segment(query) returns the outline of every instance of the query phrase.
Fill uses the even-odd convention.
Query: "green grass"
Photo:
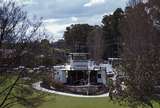
[[[108,100],[110,99],[106,98],[81,98],[73,97],[63,96],[50,94],[50,96],[48,96],[46,100],[48,100],[42,104],[39,108],[124,108],[126,107],[118,106],[120,105],[114,103]],[[16,107],[12,107],[15,108],[24,108],[21,106],[14,106]]]
[[[81,98],[73,97],[63,96],[51,94],[46,98],[47,101],[42,104],[39,108],[127,108],[129,107],[121,106],[109,100],[109,98]],[[24,108],[24,107],[17,105],[12,108]],[[155,103],[154,108],[158,108],[160,107],[157,103],[156,105]]]
[[[61,96],[57,95],[53,101],[51,99],[50,101],[43,104],[40,108],[123,108],[118,106],[120,105],[113,104],[112,102],[109,102],[108,98],[77,98],[69,97]]]
[[[104,98],[82,98],[74,97],[64,96],[52,94],[50,94],[48,95],[43,99],[47,101],[45,102],[38,107],[39,108],[129,108],[127,107],[118,105],[118,104],[111,101],[110,101],[108,97]],[[23,106],[19,105],[15,105],[15,106],[11,108],[24,108]],[[160,108],[160,106],[158,104],[154,104],[154,108]],[[34,94],[30,95],[33,96],[33,95]],[[7,81],[6,83],[8,84]],[[2,88],[1,86],[0,89]]]

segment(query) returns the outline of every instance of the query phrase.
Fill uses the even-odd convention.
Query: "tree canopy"
[[[159,18],[156,16],[160,12],[151,8],[154,8],[155,4],[151,4],[149,3],[153,0],[150,0],[150,2],[144,3],[140,0],[130,0],[129,4],[129,8],[128,6],[125,11],[125,15],[121,23],[121,29],[120,29],[122,36],[122,43],[123,51],[121,55],[122,60],[122,64],[120,66],[121,72],[124,72],[125,78],[124,82],[126,87],[124,91],[119,91],[118,99],[121,101],[123,100],[128,102],[131,107],[137,107],[142,105],[144,106],[148,106],[153,107],[152,102],[155,101],[159,102],[159,94],[158,90],[160,75],[160,56],[159,45],[160,47],[159,28],[158,23],[155,24],[155,21]],[[157,7],[158,11],[160,8]],[[154,0],[157,1],[158,3],[158,0]]]
[[[76,51],[81,52],[87,52],[87,38],[89,33],[93,28],[93,27],[87,24],[74,24],[76,25],[71,25],[71,26],[66,28],[66,30],[64,34],[64,38],[67,46],[71,49],[72,52],[78,52]]]
[[[123,14],[123,10],[121,8],[117,8],[119,9],[116,9],[114,13],[112,14],[114,15],[105,15],[102,20],[103,25],[104,41],[104,59],[117,57],[120,57],[121,46],[120,45],[121,37],[120,28],[119,30],[120,23],[124,15]]]

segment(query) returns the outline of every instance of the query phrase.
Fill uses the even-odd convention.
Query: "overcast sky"
[[[87,23],[92,25],[96,25],[96,24],[100,25],[102,20],[103,16],[107,14],[111,14],[116,8],[122,8],[124,9],[127,0],[16,0],[19,2],[23,3],[24,6],[25,4],[25,8],[29,15],[30,16],[36,15],[38,17],[43,17],[43,19],[46,30],[52,34],[55,40],[59,39],[63,37],[63,32],[64,32],[66,27],[72,24],[79,23]]]

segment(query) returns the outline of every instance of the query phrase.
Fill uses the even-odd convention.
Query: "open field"
[[[129,107],[120,106],[117,104],[112,102],[107,98],[75,98],[71,97],[63,96],[58,95],[50,94],[51,95],[47,97],[46,100],[48,100],[48,101],[41,105],[39,108],[127,108]],[[21,106],[14,106],[16,107],[12,107],[15,108],[24,108]],[[159,108],[158,104],[157,106],[156,104],[154,108]]]

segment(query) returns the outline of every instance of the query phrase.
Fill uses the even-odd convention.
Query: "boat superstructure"
[[[107,76],[108,75],[113,76],[111,75],[115,75],[114,74],[111,63],[106,62],[108,63],[102,63],[96,64],[94,60],[89,59],[89,54],[87,53],[70,53],[68,56],[68,62],[66,64],[62,65],[60,65],[54,66],[54,76],[55,80],[59,81],[59,82],[71,85],[87,85],[106,84]]]

